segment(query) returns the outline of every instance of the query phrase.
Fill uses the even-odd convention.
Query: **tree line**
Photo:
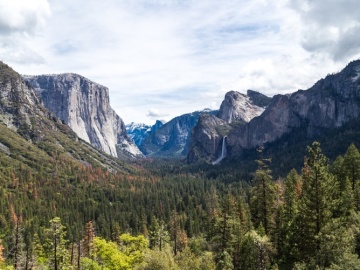
[[[2,175],[0,221],[1,225],[0,266],[7,269],[220,269],[360,269],[360,153],[352,143],[344,154],[332,162],[322,153],[319,142],[314,142],[309,148],[301,171],[292,170],[283,178],[273,179],[270,165],[272,161],[259,150],[256,170],[250,183],[239,182],[225,183],[220,179],[205,179],[193,174],[182,173],[170,164],[164,172],[161,166],[156,174],[140,168],[136,175],[119,175],[100,169],[94,169],[66,163],[60,159],[56,161],[57,173],[52,172],[52,180],[45,174],[31,174],[28,169],[18,170],[12,168],[2,169]],[[47,185],[40,185],[45,181]]]

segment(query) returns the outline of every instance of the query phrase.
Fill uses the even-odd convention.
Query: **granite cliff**
[[[187,157],[188,162],[192,162],[200,160],[204,160],[209,162],[217,159],[221,155],[223,138],[229,134],[232,130],[249,122],[250,120],[264,112],[265,108],[269,103],[271,99],[260,93],[250,90],[248,90],[247,95],[234,91],[230,91],[224,95],[225,97],[216,116],[202,116],[193,130],[190,141],[190,145]]]
[[[312,87],[305,91],[301,90],[289,95],[277,95],[273,97],[272,101],[262,115],[254,119],[247,124],[236,129],[231,132],[228,137],[228,142],[232,156],[237,156],[243,148],[249,149],[266,143],[275,141],[285,134],[289,133],[299,128],[305,130],[308,138],[320,135],[325,134],[331,130],[338,128],[360,116],[360,60],[349,63],[340,73],[329,75],[325,78],[320,80]]]
[[[47,167],[50,171],[58,169],[53,167],[53,163],[56,159],[65,162],[74,162],[88,166],[101,167],[124,172],[128,172],[131,168],[119,160],[111,157],[98,150],[91,145],[79,139],[75,132],[66,125],[50,111],[45,107],[31,85],[19,74],[7,65],[0,61],[0,152],[2,161],[4,166],[17,166],[22,163],[23,168],[31,168],[35,171]]]
[[[326,78],[320,80],[312,87],[307,90],[300,90],[291,94],[274,96],[271,101],[262,114],[254,118],[247,123],[238,125],[232,128],[227,135],[227,153],[231,158],[240,157],[244,149],[251,149],[272,142],[276,141],[284,136],[300,130],[304,131],[306,138],[303,139],[318,137],[326,134],[346,124],[359,118],[360,114],[360,59],[350,63],[339,73],[326,76]],[[205,152],[197,151],[197,155],[192,154],[190,149],[188,160],[190,162],[200,159],[210,160],[212,156]],[[201,145],[194,143],[194,147],[198,149],[209,142],[202,141]],[[195,132],[192,139],[195,143],[197,137],[203,135]]]
[[[24,79],[34,88],[46,107],[65,123],[82,139],[108,154],[115,157],[134,156],[141,156],[141,153],[133,142],[128,136],[123,121],[110,106],[108,89],[107,88],[79,75],[75,74],[67,73],[68,74],[29,76],[24,76]]]

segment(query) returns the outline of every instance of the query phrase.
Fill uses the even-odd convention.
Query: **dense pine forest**
[[[209,174],[209,165],[188,166],[180,161],[154,160],[142,160],[131,164],[132,171],[119,173],[96,166],[81,165],[59,154],[52,154],[50,164],[37,164],[32,167],[7,161],[6,155],[2,154],[0,168],[0,269],[220,269],[360,269],[360,153],[352,143],[343,155],[330,162],[322,152],[319,142],[315,142],[308,148],[301,171],[293,169],[284,177],[273,178],[271,158],[258,149],[255,173],[242,172],[240,167],[236,170],[222,171],[220,166],[211,166],[213,171],[217,170],[222,173]]]

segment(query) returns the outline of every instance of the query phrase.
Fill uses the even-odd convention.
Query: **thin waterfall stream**
[[[227,153],[226,144],[226,136],[224,136],[222,142],[222,147],[221,154],[219,158],[213,162],[212,163],[213,165],[217,164],[226,157]]]

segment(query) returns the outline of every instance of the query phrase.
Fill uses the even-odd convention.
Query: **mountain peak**
[[[219,111],[217,117],[229,123],[236,123],[234,122],[246,123],[255,117],[260,115],[264,110],[264,108],[254,104],[253,100],[248,96],[244,94],[234,91],[230,91],[226,93],[224,101],[222,103]],[[251,93],[253,96],[255,95]]]
[[[64,74],[52,75],[24,76],[25,80],[32,85],[35,90],[42,99],[46,107],[62,120],[82,139],[108,154],[115,157],[132,156],[142,156],[141,152],[136,147],[128,136],[123,121],[115,112],[110,105],[108,88],[92,81],[82,76],[72,73],[62,73]]]

